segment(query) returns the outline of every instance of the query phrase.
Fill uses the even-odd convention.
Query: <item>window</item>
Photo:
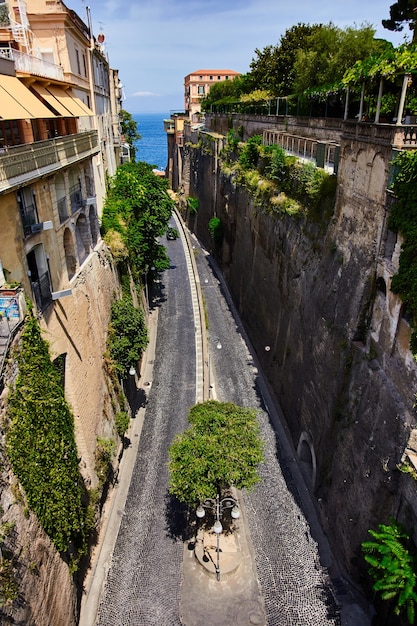
[[[27,186],[20,189],[16,192],[20,215],[21,215],[22,224],[25,237],[30,236],[35,229],[34,227],[39,223],[36,204],[35,194],[31,186]]]
[[[209,78],[211,80],[213,80],[213,76],[211,74]]]
[[[7,121],[0,121],[0,148],[7,146],[17,145],[21,144],[19,130],[19,125],[17,120]]]
[[[87,77],[87,71],[86,58],[84,54],[83,55],[83,62],[84,76]]]
[[[228,80],[229,78],[230,77],[226,75],[225,78],[225,80]]]
[[[78,49],[76,49],[75,52],[76,55],[77,71],[78,74],[81,75],[81,69],[80,62],[80,58]]]
[[[218,80],[221,80],[221,76],[219,74],[217,77]]]
[[[199,77],[199,80],[203,80],[203,76],[201,74]]]
[[[198,95],[204,95],[205,93],[205,89],[204,85],[199,85],[198,88]]]

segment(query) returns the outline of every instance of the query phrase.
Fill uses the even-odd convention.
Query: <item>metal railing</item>
[[[35,57],[14,49],[9,49],[12,60],[14,61],[16,70],[34,75],[50,78],[62,81],[64,80],[64,73],[62,67]]]
[[[14,186],[25,184],[29,184],[31,180],[36,180],[41,176],[58,170],[63,167],[84,159],[88,156],[99,153],[97,131],[92,130],[76,134],[17,146],[5,147],[0,154],[0,193]]]
[[[264,130],[263,135],[263,145],[270,145],[274,144],[279,145],[288,153],[302,159],[314,162],[317,166],[337,173],[339,156],[340,145],[332,141],[320,141],[316,139],[292,134],[285,131],[277,130]]]

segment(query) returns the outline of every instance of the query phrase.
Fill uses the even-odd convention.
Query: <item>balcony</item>
[[[45,61],[21,52],[12,48],[8,48],[7,50],[2,50],[1,55],[14,61],[16,71],[36,76],[49,78],[62,81],[64,80],[64,73],[62,67]]]
[[[88,131],[81,133],[23,145],[4,148],[0,156],[0,193],[12,190],[19,186],[29,184],[40,177],[54,173],[64,167],[78,162],[99,153],[97,131]]]

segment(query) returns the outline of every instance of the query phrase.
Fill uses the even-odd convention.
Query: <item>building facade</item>
[[[217,82],[233,79],[240,75],[238,72],[231,70],[204,69],[197,70],[184,77],[184,110],[188,114],[191,121],[197,121],[198,114],[201,112],[201,101],[209,92],[212,85]]]

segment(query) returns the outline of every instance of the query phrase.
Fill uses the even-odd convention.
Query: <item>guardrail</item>
[[[97,131],[93,130],[48,140],[4,148],[0,149],[0,193],[21,184],[27,184],[32,180],[59,169],[64,165],[68,165],[85,158],[90,155],[98,153],[99,149]]]

